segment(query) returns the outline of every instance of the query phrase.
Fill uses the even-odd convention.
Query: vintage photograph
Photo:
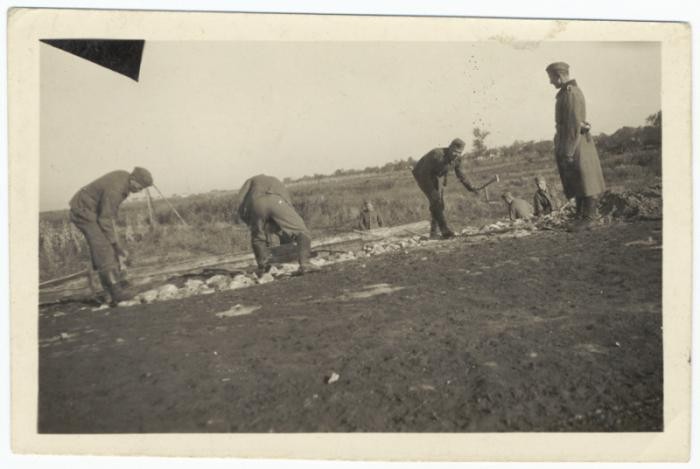
[[[663,379],[661,301],[662,230],[660,52],[659,43],[561,43],[541,45],[484,43],[242,43],[77,39],[45,40],[41,46],[40,325],[39,431],[52,433],[169,432],[357,432],[663,431]]]
[[[670,207],[665,177],[667,98],[663,86],[665,45],[661,39],[589,37],[585,40],[532,40],[497,33],[469,40],[449,35],[385,40],[374,36],[305,40],[292,34],[269,40],[212,37],[167,39],[143,29],[143,35],[43,34],[32,41],[38,52],[38,211],[34,263],[38,277],[36,313],[25,311],[36,326],[36,431],[37,435],[208,434],[663,434],[668,428],[668,339],[664,337],[668,235],[663,209]]]

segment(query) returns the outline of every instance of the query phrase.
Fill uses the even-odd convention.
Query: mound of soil
[[[601,215],[628,220],[661,220],[662,216],[662,189],[660,183],[640,191],[627,191],[619,193],[607,191],[601,198],[599,202],[599,208]]]

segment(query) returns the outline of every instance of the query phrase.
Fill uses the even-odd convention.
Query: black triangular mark
[[[81,39],[40,39],[45,43],[102,66],[124,75],[136,81],[139,77],[141,61],[145,40]]]

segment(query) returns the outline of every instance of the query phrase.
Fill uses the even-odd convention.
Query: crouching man
[[[121,203],[128,197],[129,193],[136,193],[153,184],[153,180],[149,171],[137,166],[131,173],[121,170],[108,173],[80,189],[70,201],[70,220],[84,235],[89,247],[93,267],[97,272],[104,290],[110,295],[112,304],[129,299],[121,279],[119,257],[129,260],[129,254],[119,242],[115,228],[115,223]]]
[[[377,228],[383,227],[384,223],[383,219],[381,215],[378,211],[374,209],[372,202],[368,200],[364,202],[362,209],[360,213],[358,227],[361,230],[371,230]]]
[[[508,209],[510,221],[513,221],[519,219],[528,220],[532,218],[533,214],[532,208],[524,199],[516,198],[509,192],[505,192],[502,197]]]
[[[259,277],[271,269],[271,253],[269,239],[269,235],[276,235],[283,239],[290,239],[296,242],[298,247],[299,275],[320,270],[309,262],[311,251],[311,238],[310,233],[303,220],[295,210],[292,204],[290,195],[283,183],[274,177],[260,174],[247,180],[239,192],[240,203],[238,209],[238,218],[249,226],[251,231],[251,242],[258,268],[257,273]]]

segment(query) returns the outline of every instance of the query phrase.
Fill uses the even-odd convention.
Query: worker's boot
[[[255,274],[259,277],[270,271],[272,266],[271,261],[271,255],[270,251],[266,246],[261,243],[257,243],[253,242],[252,246],[256,261],[258,267]]]
[[[439,230],[437,220],[436,222],[435,218],[431,218],[430,233],[430,239],[441,239],[441,234]]]
[[[129,300],[130,296],[124,289],[121,284],[121,281],[117,272],[116,269],[110,269],[105,271],[101,271],[98,273],[100,281],[106,292],[110,295],[111,299],[110,304],[115,306],[118,302]]]
[[[297,242],[299,250],[299,266],[298,274],[301,275],[308,273],[316,272],[320,270],[318,267],[310,263],[311,251],[311,239],[306,233],[300,233],[297,237]]]
[[[573,223],[569,229],[572,232],[577,232],[590,229],[594,227],[598,224],[598,216],[597,201],[596,197],[582,197],[581,206],[581,215],[580,219]]]
[[[447,239],[454,238],[455,234],[448,225],[445,217],[444,212],[439,214],[436,218],[437,223],[440,229],[442,235],[442,239]]]
[[[574,217],[575,220],[580,220],[582,217],[584,206],[584,197],[575,196],[575,205],[576,209]]]
[[[582,217],[584,224],[585,228],[591,228],[595,226],[599,223],[599,219],[597,199],[595,196],[584,197],[584,201],[583,203],[584,207]]]

